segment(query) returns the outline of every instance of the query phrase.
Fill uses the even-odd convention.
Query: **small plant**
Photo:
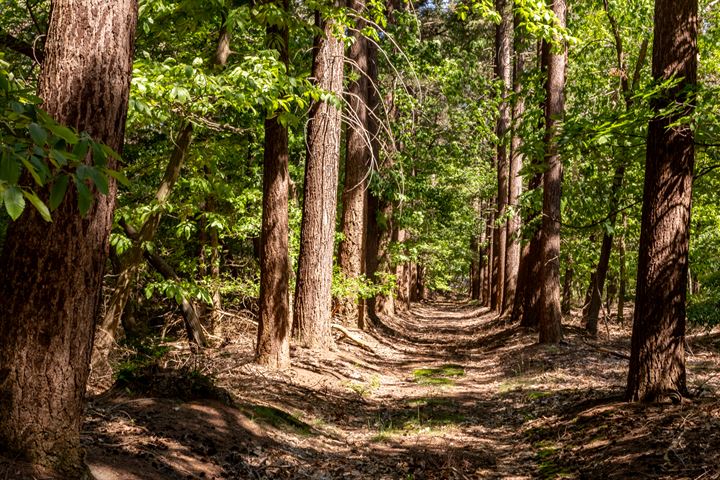
[[[414,370],[413,373],[414,381],[421,385],[453,385],[454,381],[453,378],[461,377],[465,375],[464,367],[453,364],[449,364],[434,368],[423,368]]]

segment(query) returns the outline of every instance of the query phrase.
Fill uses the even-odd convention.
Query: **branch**
[[[20,54],[24,55],[38,63],[42,63],[44,59],[44,55],[42,50],[36,50],[34,46],[15,37],[3,31],[0,31],[0,46],[8,49]]]

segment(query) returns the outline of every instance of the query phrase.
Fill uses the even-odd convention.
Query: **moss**
[[[465,376],[465,369],[460,365],[452,364],[449,364],[434,368],[422,368],[414,370],[413,373],[414,381],[421,385],[454,385],[454,378]]]

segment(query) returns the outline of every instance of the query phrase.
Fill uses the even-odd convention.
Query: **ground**
[[[438,479],[613,478],[720,479],[720,377],[720,333],[696,332],[689,335],[688,376],[690,389],[697,397],[679,404],[633,405],[622,402],[629,345],[629,325],[602,324],[600,339],[591,340],[583,334],[577,318],[567,318],[564,342],[557,346],[537,346],[535,333],[504,322],[485,309],[460,300],[420,304],[366,333],[351,332],[370,346],[372,352],[338,337],[337,349],[324,357],[298,350],[294,352],[293,368],[280,374],[252,364],[253,322],[239,318],[224,327],[222,346],[197,355],[178,344],[155,366],[131,372],[125,384],[91,397],[82,434],[91,468],[97,480],[174,479]],[[92,387],[99,392],[109,385],[110,378],[95,375]]]

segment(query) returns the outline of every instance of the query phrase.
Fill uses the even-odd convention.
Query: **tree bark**
[[[288,131],[274,112],[274,116],[265,120],[264,158],[263,173],[263,209],[261,233],[259,319],[256,352],[256,362],[271,368],[282,369],[290,366],[290,341],[291,325],[289,301],[289,278],[290,268],[289,245],[289,164]],[[272,40],[279,52],[281,61],[287,66],[289,61],[289,36],[287,26],[269,26],[267,30],[267,37]],[[287,12],[289,8],[289,0],[276,0],[278,7]]]
[[[558,142],[564,114],[564,97],[566,58],[566,50],[563,46],[563,51],[557,54],[548,48],[546,92],[547,97],[545,115],[545,161],[547,168],[543,176],[543,209],[541,251],[543,266],[541,278],[542,292],[540,306],[539,343],[556,343],[562,340],[560,284],[560,237],[561,197],[563,168],[558,148]],[[565,27],[566,11],[565,0],[552,0],[552,9],[558,19],[560,26]]]
[[[663,93],[654,103],[656,117],[649,122],[635,308],[626,398],[630,401],[652,402],[668,397],[687,396],[684,343],[685,339],[688,256],[694,159],[694,133],[687,121],[677,122],[692,115],[694,98],[693,90],[697,80],[697,56],[698,0],[656,0],[652,72],[657,81],[675,78],[679,79],[678,85]],[[673,104],[677,108],[670,114],[662,114],[662,110]]]
[[[569,257],[567,263],[563,283],[563,287],[561,309],[561,314],[568,314],[571,312],[572,298],[572,286],[574,274],[573,262],[572,257]]]
[[[307,148],[299,262],[296,286],[293,326],[293,335],[300,345],[313,349],[327,350],[332,342],[331,330],[332,304],[331,289],[333,269],[333,260],[341,129],[341,111],[336,105],[328,101],[315,101],[311,107],[307,136]],[[320,14],[316,11],[316,24],[325,33],[314,40],[312,73],[317,86],[341,99],[343,89],[343,43],[334,36],[333,32],[336,27],[334,20],[320,18]]]
[[[341,271],[347,278],[356,279],[364,273],[364,224],[366,216],[367,183],[372,153],[371,149],[368,125],[369,114],[368,109],[368,41],[361,32],[366,25],[365,20],[361,18],[365,10],[364,1],[351,0],[347,6],[358,15],[352,35],[354,42],[348,49],[347,54],[353,79],[349,84],[347,90],[347,103],[349,107],[346,135],[346,151],[344,185],[342,197],[343,207],[341,226],[343,237],[339,247],[338,262]],[[356,326],[361,322],[359,306],[362,302],[357,298],[339,299],[339,314]]]
[[[61,205],[53,214],[53,223],[46,223],[33,208],[9,226],[0,262],[3,280],[0,284],[0,443],[6,452],[53,469],[59,479],[87,478],[80,441],[84,392],[88,373],[105,263],[108,255],[108,237],[111,229],[116,190],[115,181],[109,178],[109,195],[99,195],[84,218],[78,212],[76,190],[70,189]],[[83,2],[53,1],[39,90],[44,109],[60,123],[87,133],[117,151],[122,150],[132,65],[132,56],[137,13],[136,0],[87,0]],[[108,167],[116,168],[116,162],[110,157]]]
[[[519,132],[525,108],[524,99],[522,92],[522,78],[524,70],[523,43],[520,34],[515,35],[513,78],[514,101],[512,105],[512,134],[509,169],[508,204],[514,212],[508,217],[507,230],[507,242],[505,264],[505,290],[503,298],[502,313],[508,312],[514,305],[519,273],[521,247],[520,238],[521,220],[518,205],[522,189],[522,177],[520,173],[523,164],[522,141]]]
[[[507,222],[506,217],[508,201],[509,184],[508,134],[511,124],[511,108],[509,97],[513,88],[512,71],[513,2],[509,0],[496,0],[496,8],[502,19],[496,28],[495,51],[496,76],[501,84],[501,100],[499,106],[499,115],[496,127],[496,132],[498,140],[496,161],[498,186],[497,203],[498,218],[500,222],[495,226],[497,239],[495,256],[497,260],[497,274],[494,306],[499,313],[503,308],[505,289],[505,276],[507,237]]]

